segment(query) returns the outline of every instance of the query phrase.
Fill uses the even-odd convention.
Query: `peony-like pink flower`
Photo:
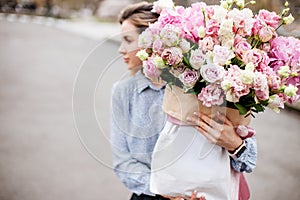
[[[263,42],[267,42],[271,40],[272,38],[276,36],[276,33],[274,28],[269,26],[265,26],[263,27],[259,30],[258,35],[261,41]]]
[[[158,23],[159,23],[161,28],[165,27],[165,26],[170,24],[173,25],[180,25],[182,21],[182,16],[178,14],[175,10],[167,9],[163,9],[160,14],[160,17],[158,19]]]
[[[214,47],[216,41],[211,37],[209,36],[207,37],[206,37],[201,40],[199,40],[199,49],[200,49],[205,52],[208,51],[212,51]]]
[[[246,64],[250,63],[251,62],[255,65],[256,69],[260,71],[264,71],[264,68],[268,67],[270,60],[267,54],[263,51],[259,49],[252,49],[247,51],[246,51],[242,58],[243,62]]]
[[[223,104],[224,102],[224,95],[219,85],[215,84],[210,84],[201,90],[201,93],[198,94],[198,98],[201,102],[202,100],[202,104],[207,107],[210,107],[214,105],[218,105],[218,106]]]
[[[196,49],[191,51],[191,55],[190,60],[189,60],[192,67],[197,70],[200,69],[201,66],[205,63],[206,57],[204,53],[200,49]]]
[[[263,9],[262,10],[261,9],[256,17],[257,19],[262,21],[267,25],[273,27],[275,30],[278,27],[280,19],[281,19],[279,15],[278,16],[275,12],[271,12],[267,10]]]
[[[183,73],[178,76],[179,80],[184,84],[185,88],[185,89],[189,89],[193,87],[194,87],[194,86],[199,78],[198,72],[187,68]]]
[[[258,99],[263,100],[268,100],[269,98],[269,89],[267,77],[266,75],[261,73],[262,72],[255,72],[254,85],[254,87],[255,93]]]
[[[245,95],[249,94],[250,90],[250,85],[246,84],[245,85],[241,79],[242,75],[242,72],[240,68],[236,65],[231,65],[227,72],[226,70],[226,72],[225,75],[221,84],[224,91],[225,91],[226,95],[226,100],[230,102],[238,102],[240,98],[241,97]]]
[[[240,41],[234,44],[235,52],[236,55],[240,58],[242,58],[245,52],[249,51],[252,48],[250,44],[245,40],[240,40]]]
[[[200,73],[204,80],[210,83],[214,83],[218,81],[222,80],[222,77],[223,79],[225,73],[225,69],[221,66],[217,65],[213,63],[209,63],[205,65],[203,65],[200,69]]]
[[[161,56],[165,61],[166,59],[167,64],[171,65],[172,66],[179,64],[182,60],[183,56],[182,51],[180,48],[174,47],[169,47],[171,48],[164,49],[164,50]]]
[[[232,19],[233,19],[234,25],[234,33],[244,36],[251,35],[252,31],[253,25],[255,21],[253,18],[253,14],[251,10],[247,8],[240,10],[235,8],[230,11],[229,10],[228,17]]]
[[[220,27],[220,23],[217,21],[213,19],[212,19],[206,22],[206,34],[209,36],[215,37],[219,35],[218,34]]]
[[[152,81],[158,81],[160,78],[161,72],[162,71],[158,69],[155,65],[152,59],[151,58],[145,61],[143,61],[143,72],[145,76],[146,77],[150,79]]]
[[[270,51],[268,55],[270,58],[271,63],[270,66],[272,67],[274,71],[278,71],[280,67],[286,65],[291,66],[292,71],[299,71],[300,67],[300,40],[292,37],[283,37],[281,36],[276,38],[271,41]]]
[[[275,74],[273,75],[268,77],[268,83],[269,87],[271,90],[272,91],[276,91],[280,89],[282,84],[281,82],[281,78],[277,75]]]

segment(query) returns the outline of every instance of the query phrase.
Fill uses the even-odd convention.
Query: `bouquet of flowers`
[[[300,99],[300,40],[292,37],[277,36],[276,30],[282,25],[287,25],[293,22],[294,18],[289,13],[288,3],[285,4],[285,8],[280,15],[267,10],[261,10],[256,14],[245,5],[256,3],[252,0],[247,3],[243,0],[221,0],[219,5],[207,5],[203,2],[195,3],[189,7],[175,6],[172,0],[154,2],[153,12],[159,12],[160,16],[157,22],[149,26],[139,37],[139,46],[143,49],[136,54],[143,62],[143,71],[146,77],[154,81],[164,80],[171,86],[179,87],[186,93],[193,93],[205,107],[218,106],[225,106],[231,108],[238,109],[241,115],[263,112],[266,106],[278,112],[283,107],[285,102],[294,103]]]

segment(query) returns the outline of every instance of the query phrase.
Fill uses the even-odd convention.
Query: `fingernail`
[[[192,121],[192,118],[188,117],[185,119],[188,121]]]
[[[197,190],[194,190],[193,193],[196,194],[197,192]]]
[[[197,112],[192,113],[197,116],[199,116],[199,113]]]

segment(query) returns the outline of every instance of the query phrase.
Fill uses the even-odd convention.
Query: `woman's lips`
[[[123,58],[124,62],[127,63],[129,62],[129,58]]]

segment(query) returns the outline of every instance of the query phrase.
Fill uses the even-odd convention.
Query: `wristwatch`
[[[228,151],[231,157],[236,157],[236,158],[240,157],[242,153],[246,150],[246,143],[243,139],[243,143],[238,147],[234,150],[232,151]]]

